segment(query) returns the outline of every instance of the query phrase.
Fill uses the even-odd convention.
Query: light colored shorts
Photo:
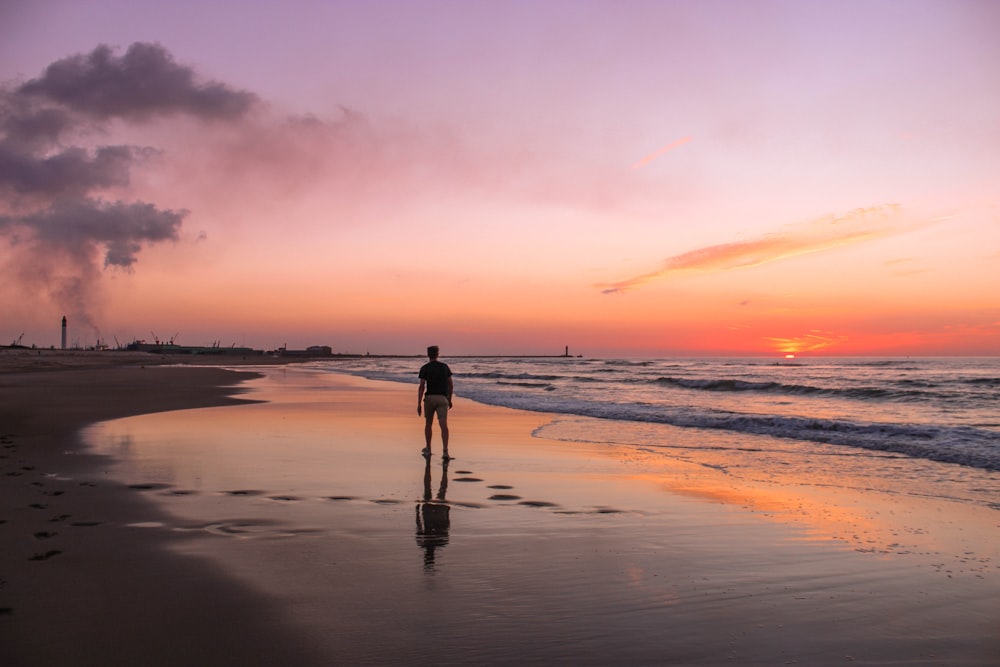
[[[449,403],[446,396],[434,394],[435,395],[425,395],[424,400],[424,410],[426,419],[431,420],[436,412],[440,424],[446,422],[449,407]]]

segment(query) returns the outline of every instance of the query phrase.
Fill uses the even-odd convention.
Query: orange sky
[[[224,19],[236,6],[100,1],[81,8],[44,1],[0,15],[0,182],[1,342],[58,345],[61,316],[69,317],[71,344],[158,337],[190,345],[235,344],[267,349],[323,344],[341,352],[418,353],[431,341],[453,354],[575,353],[596,355],[915,355],[1000,354],[1000,212],[998,208],[1000,47],[992,32],[1000,12],[987,2],[925,2],[901,15],[894,4],[848,2],[832,7],[768,1],[765,12],[737,3],[584,3],[487,5],[303,3],[309,12],[240,6],[240,26]],[[152,83],[164,94],[143,99],[139,82]]]

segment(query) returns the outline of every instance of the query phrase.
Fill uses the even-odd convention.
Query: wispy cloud
[[[777,351],[787,353],[814,352],[826,349],[847,341],[847,337],[829,332],[817,330],[812,330],[803,335],[792,337],[765,337],[764,340],[770,343]]]
[[[641,168],[668,152],[691,141],[693,137],[689,136],[686,136],[673,142],[638,161],[630,167],[634,170]]]
[[[841,217],[829,216],[752,240],[708,246],[667,258],[659,269],[615,282],[595,285],[606,294],[622,293],[655,280],[666,278],[673,274],[683,272],[717,272],[754,267],[788,258],[882,237],[894,232],[891,220],[899,210],[896,204],[887,204],[873,207],[857,209]]]

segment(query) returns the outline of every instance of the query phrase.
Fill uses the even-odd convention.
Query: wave
[[[981,378],[968,378],[961,380],[964,383],[975,386],[984,386],[988,388],[993,388],[1000,387],[1000,378],[993,378],[983,377]]]
[[[541,386],[548,388],[555,382],[567,382],[579,384],[592,384],[653,385],[697,391],[716,392],[750,392],[796,396],[811,396],[844,398],[863,401],[875,400],[910,401],[933,400],[946,400],[950,397],[945,394],[928,390],[940,387],[934,383],[913,380],[896,382],[898,389],[872,386],[850,387],[822,387],[806,384],[785,383],[774,381],[756,381],[725,378],[694,378],[667,376],[651,378],[647,376],[626,376],[604,377],[600,375],[517,373],[498,371],[460,373],[458,377],[471,380],[493,380],[496,384],[528,387]]]
[[[771,381],[750,381],[730,379],[698,379],[667,377],[660,377],[647,382],[663,386],[678,387],[686,389],[717,392],[749,392],[774,393],[801,396],[813,395],[843,397],[858,400],[890,399],[895,400],[919,400],[931,397],[928,392],[913,389],[904,391],[874,387],[828,388],[797,384],[790,384]]]
[[[1000,381],[992,369],[984,375],[966,374],[949,366],[925,369],[921,376],[895,372],[904,362],[855,362],[854,367],[868,366],[845,375],[825,370],[820,375],[798,376],[789,383],[788,376],[729,378],[717,365],[693,368],[690,363],[616,362],[560,366],[541,364],[519,366],[511,361],[501,370],[484,365],[458,374],[462,398],[518,409],[635,422],[659,423],[684,428],[711,429],[888,452],[995,471],[1000,470],[1000,434],[996,425],[994,389]],[[802,414],[835,412],[842,416],[831,418],[730,411],[748,408],[757,402],[743,401],[736,408],[722,396],[740,397],[741,393],[795,397],[803,401]],[[416,383],[416,372],[398,365],[347,369],[338,364],[337,372],[350,372],[373,379]],[[928,407],[929,419],[879,422],[887,414],[915,415],[912,409],[897,411],[866,410],[863,405],[884,402]],[[649,394],[659,391],[675,393],[661,400]],[[873,372],[871,366],[891,366],[889,373]],[[851,410],[843,401],[856,404],[859,409]],[[680,392],[693,392],[687,400]],[[708,392],[722,392],[715,399]]]
[[[539,388],[547,390],[554,390],[555,388],[551,384],[543,382],[533,382],[525,381],[521,382],[507,381],[497,381],[497,385],[531,388]]]
[[[491,371],[487,372],[464,372],[460,374],[456,374],[456,377],[471,379],[492,379],[500,381],[512,381],[516,380],[525,381],[535,381],[550,382],[564,379],[565,376],[559,375],[536,374],[530,373],[509,373],[498,371]]]
[[[486,391],[466,392],[468,398],[485,403],[518,409],[626,421],[657,423],[686,428],[713,429],[747,434],[791,439],[895,453],[946,463],[952,463],[989,470],[1000,470],[1000,452],[997,448],[998,434],[994,431],[972,427],[859,422],[843,420],[737,413],[693,407],[673,408],[640,404],[624,404],[588,401],[561,400],[557,397],[549,397],[540,402],[536,396],[500,395]]]

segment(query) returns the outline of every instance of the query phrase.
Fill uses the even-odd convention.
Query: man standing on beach
[[[427,348],[428,362],[422,366],[419,372],[420,380],[418,394],[417,415],[425,415],[425,434],[426,446],[422,453],[426,456],[431,456],[432,426],[435,413],[441,430],[443,454],[444,460],[451,460],[448,449],[449,433],[447,422],[448,412],[452,405],[453,386],[452,373],[448,365],[438,361],[439,349],[436,345]]]

